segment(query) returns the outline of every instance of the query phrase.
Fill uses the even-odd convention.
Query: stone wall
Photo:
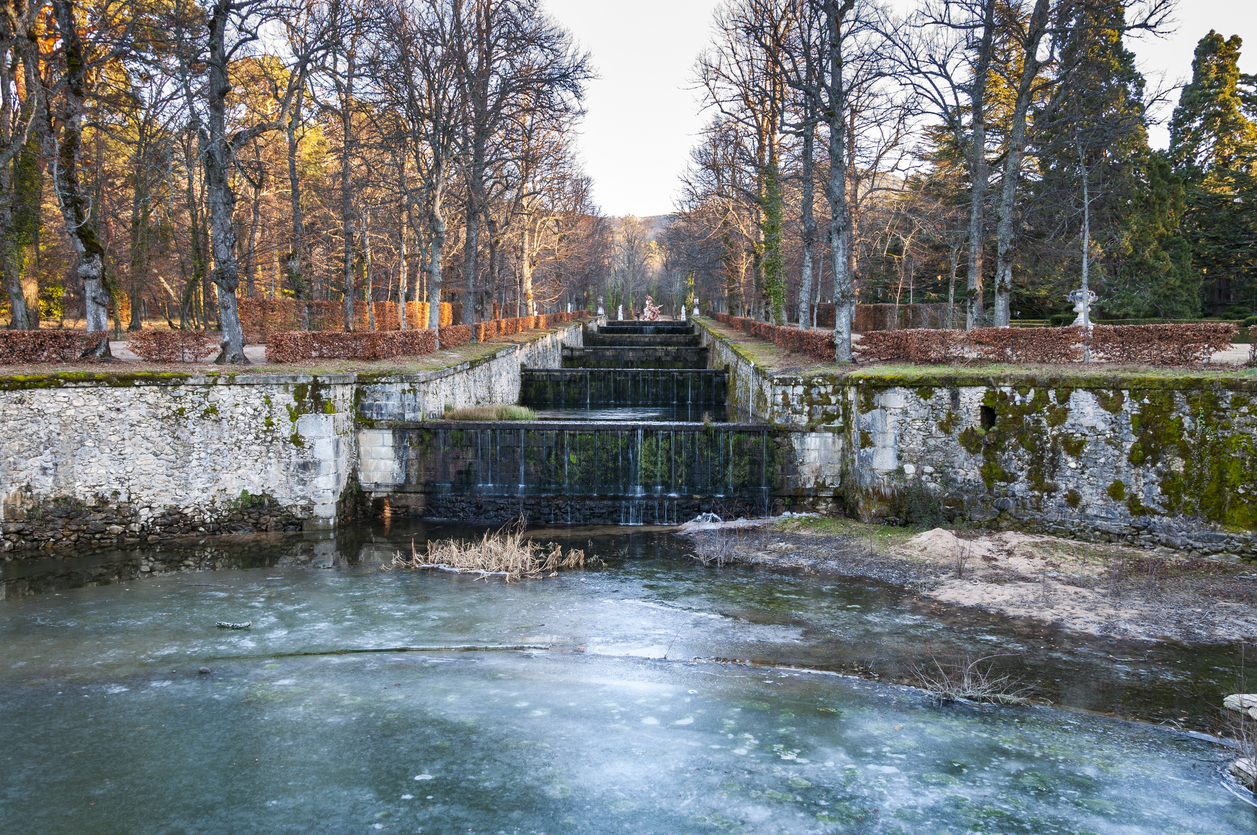
[[[714,367],[728,370],[731,402],[761,420],[796,429],[800,439],[828,431],[841,437],[824,449],[796,441],[800,472],[808,472],[809,460],[817,469],[812,492],[820,494],[832,483],[834,501],[869,518],[899,517],[931,509],[978,524],[1043,532],[1083,539],[1166,546],[1202,554],[1230,553],[1257,559],[1257,379],[1201,373],[1126,375],[1099,372],[1038,379],[1028,374],[1001,380],[963,370],[919,371],[907,376],[868,368],[842,376],[774,376],[757,366],[751,352],[704,328]]]
[[[451,406],[515,402],[519,394],[519,367],[557,365],[563,344],[581,344],[581,325],[572,325],[470,363],[414,376],[219,374],[65,374],[0,379],[0,542],[6,559],[31,555],[36,548],[155,540],[173,536],[325,528],[354,507],[358,495],[359,457],[358,430],[382,419],[416,419]]]

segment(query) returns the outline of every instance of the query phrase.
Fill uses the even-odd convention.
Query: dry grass
[[[928,692],[939,703],[969,701],[978,703],[1027,704],[1029,688],[1022,680],[1010,674],[996,672],[994,661],[1002,655],[985,656],[975,659],[966,657],[962,660],[942,661],[931,652],[930,662],[918,664],[912,661],[910,668],[917,685]]]
[[[536,413],[532,409],[515,405],[493,405],[489,406],[478,406],[455,409],[447,408],[440,419],[451,421],[532,421],[537,419]]]
[[[384,570],[401,569],[435,569],[461,573],[473,573],[486,580],[492,576],[502,576],[507,583],[556,576],[560,569],[584,569],[585,555],[583,550],[573,548],[564,554],[560,545],[553,543],[543,546],[524,538],[522,522],[496,532],[487,532],[480,541],[445,540],[427,543],[425,551],[421,553],[412,542],[410,557],[398,552]]]

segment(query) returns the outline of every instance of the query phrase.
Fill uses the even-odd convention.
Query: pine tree
[[[1226,40],[1212,30],[1196,45],[1192,82],[1185,87],[1172,117],[1170,156],[1186,184],[1186,209],[1184,223],[1191,245],[1193,265],[1203,274],[1205,304],[1215,311],[1234,305],[1250,310],[1257,304],[1257,126],[1252,118],[1251,83],[1237,70],[1242,40],[1236,35]]]

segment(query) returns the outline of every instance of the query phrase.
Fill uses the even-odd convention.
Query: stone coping
[[[430,421],[376,421],[372,429],[420,429],[481,430],[485,429],[563,431],[587,431],[598,430],[635,431],[639,429],[646,431],[673,430],[696,431],[735,431],[756,432],[775,431],[780,428],[766,423],[741,423],[654,421],[645,422],[631,421],[571,421],[549,420],[521,421],[452,421],[439,419]]]
[[[854,365],[849,371],[838,373],[798,374],[778,374],[764,368],[752,356],[713,328],[702,318],[694,318],[695,322],[714,340],[722,343],[774,385],[784,386],[822,383],[887,387],[920,388],[928,387],[943,388],[976,386],[994,388],[1017,386],[1109,390],[1207,389],[1257,392],[1257,371],[1231,368],[1217,372],[1193,368],[1171,368],[1161,371],[1104,370],[1104,366],[1057,371],[1041,366],[1019,370],[1010,368],[997,371],[977,368],[925,366],[907,369],[903,366]]]
[[[117,387],[190,385],[199,386],[262,385],[293,385],[317,383],[327,385],[381,384],[398,383],[408,384],[430,382],[518,353],[530,344],[561,331],[583,327],[585,322],[567,323],[554,330],[539,331],[529,341],[504,346],[499,350],[479,358],[432,370],[412,373],[381,372],[273,373],[226,370],[219,372],[139,371],[68,371],[29,375],[0,375],[0,391],[52,388]]]

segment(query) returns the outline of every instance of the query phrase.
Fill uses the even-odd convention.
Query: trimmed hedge
[[[1092,362],[1162,366],[1206,364],[1213,352],[1228,349],[1235,327],[1230,322],[1187,325],[1094,326],[1088,335],[1081,327],[1041,329],[984,328],[966,331],[908,330],[864,334],[855,352],[861,362],[892,361],[919,364],[964,364],[987,363],[1056,364],[1080,362],[1089,347]]]
[[[478,323],[473,326],[476,341],[481,342],[500,336],[516,334],[535,329],[543,329],[559,324],[572,322],[590,316],[589,311],[574,311],[515,318],[493,319]]]
[[[319,358],[337,359],[377,360],[400,356],[412,356],[433,353],[436,349],[436,334],[431,330],[408,330],[370,333],[358,332],[338,332],[296,331],[271,334],[266,342],[268,363],[287,363]]]
[[[1088,336],[1081,327],[1045,328],[986,328],[969,330],[919,329],[873,331],[863,334],[853,350],[859,362],[904,362],[927,365],[1007,363],[1014,364],[1063,364],[1081,362],[1088,347],[1093,362],[1166,366],[1205,364],[1214,352],[1228,349],[1236,329],[1232,323],[1200,323],[1183,325],[1094,326]],[[823,362],[832,361],[835,350],[831,331],[806,331],[713,312],[711,318],[787,349]]]
[[[239,314],[246,341],[252,343],[266,343],[271,333],[303,331],[341,331],[345,329],[344,303],[339,301],[308,301],[259,297],[245,297],[238,300]],[[399,330],[398,304],[394,302],[374,302],[376,332]],[[430,304],[424,302],[406,302],[407,329],[425,329],[429,323]],[[440,324],[446,327],[461,317],[461,304],[441,303],[439,313]],[[355,304],[355,331],[370,331],[369,311],[364,303]]]
[[[470,342],[472,338],[472,327],[468,325],[448,325],[440,328],[438,333],[441,348],[446,350],[459,347]]]
[[[801,330],[797,328],[778,326],[748,318],[732,316],[725,313],[713,312],[711,316],[721,323],[747,332],[756,338],[771,342],[794,353],[799,353],[821,362],[834,361],[835,350],[832,332],[824,330]]]
[[[108,337],[108,332],[103,331],[90,333],[71,329],[51,330],[0,330],[0,364],[50,363],[75,361],[96,350]]]
[[[220,351],[219,338],[214,334],[203,331],[139,331],[130,336],[127,347],[135,354],[145,360],[159,363],[204,362],[215,357]]]

